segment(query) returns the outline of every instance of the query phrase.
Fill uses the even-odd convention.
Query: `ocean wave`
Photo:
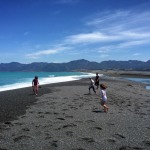
[[[86,78],[95,76],[95,74],[91,73],[87,73],[86,75],[85,73],[80,75],[64,76],[59,76],[59,77],[51,75],[47,77],[45,77],[39,78],[39,81],[40,85],[50,84],[55,83],[66,82],[70,81],[79,80],[83,78]],[[32,86],[32,79],[30,78],[26,79],[28,80],[24,80],[24,82],[17,83],[6,85],[0,86],[0,91],[4,91],[18,89]]]
[[[48,77],[55,77],[55,75],[48,75]]]

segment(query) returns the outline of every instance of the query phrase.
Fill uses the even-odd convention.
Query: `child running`
[[[32,86],[34,94],[37,95],[38,93],[38,88],[39,84],[38,80],[38,76],[35,76],[35,77],[32,82]]]
[[[101,97],[101,104],[104,108],[104,112],[108,112],[109,107],[106,105],[107,101],[106,88],[108,87],[104,84],[100,84],[100,89],[101,89],[100,93]]]
[[[90,80],[89,93],[90,94],[91,87],[93,89],[94,93],[96,93],[94,85],[94,80],[91,78],[89,78]]]

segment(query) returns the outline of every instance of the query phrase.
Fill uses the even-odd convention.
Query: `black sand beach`
[[[74,81],[56,84],[45,85],[40,88],[38,96],[33,95],[31,88],[22,89],[3,92],[0,92],[0,98],[1,102],[0,107],[0,150],[54,150],[105,150],[144,150],[150,150],[150,91],[146,89],[144,84],[142,84],[113,77],[108,78],[106,77],[100,77],[100,83],[106,83],[108,86],[107,92],[108,100],[108,105],[110,108],[108,113],[104,113],[102,108],[100,105],[100,101],[98,97],[95,93],[88,94],[89,79],[85,79]]]

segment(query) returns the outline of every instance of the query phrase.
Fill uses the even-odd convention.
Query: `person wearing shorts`
[[[35,77],[32,82],[32,86],[34,94],[37,95],[38,93],[38,89],[39,85],[38,76],[35,76]]]
[[[103,107],[105,112],[108,112],[109,107],[106,105],[107,101],[106,88],[108,87],[104,84],[100,84],[100,89],[101,89],[100,93],[101,99],[101,104]]]

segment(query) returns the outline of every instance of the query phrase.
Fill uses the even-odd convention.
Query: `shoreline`
[[[99,74],[103,74],[107,76],[114,77],[127,77],[142,78],[150,78],[150,72],[146,71],[132,71],[126,70],[128,71],[118,70],[81,70],[84,72],[96,73],[97,71]]]
[[[41,85],[41,88],[39,88],[39,92],[38,96],[36,96],[33,94],[32,87],[26,87],[4,91],[0,91],[0,98],[2,103],[0,106],[0,110],[2,110],[2,112],[0,114],[0,123],[2,122],[15,120],[19,116],[25,114],[26,110],[30,105],[34,105],[38,98],[38,97],[48,93],[52,93],[52,92],[51,88],[59,86],[68,85],[68,84],[73,85],[75,86],[76,84],[78,85],[80,81],[86,81],[89,79],[87,78],[83,78],[78,80],[59,82],[57,83],[45,84]],[[108,76],[108,80],[110,80],[115,77],[117,81],[118,80],[128,82],[129,82],[129,84],[133,82],[134,84],[134,82],[143,86],[144,85],[145,89],[147,88],[145,87],[150,85],[139,82],[129,80],[124,78],[125,77],[133,77],[135,78],[142,77],[132,72],[127,74],[130,76],[122,76],[122,71],[120,72],[113,71],[111,70],[107,71],[103,71],[95,70],[91,71],[87,70],[87,72],[92,73],[98,72],[99,74],[103,74],[104,76]],[[146,76],[147,76],[147,74],[145,75],[143,74],[142,76]],[[100,81],[102,77],[100,77]],[[20,100],[22,100],[21,102],[20,104]],[[88,86],[88,84],[85,85]],[[95,77],[94,75],[93,78]],[[104,79],[105,81],[105,78]]]
[[[107,150],[126,149],[149,149],[150,147],[149,139],[150,135],[150,129],[149,125],[150,119],[150,91],[145,89],[145,84],[125,80],[112,77],[113,78],[106,78],[100,77],[100,83],[106,83],[108,87],[107,91],[109,111],[108,113],[104,113],[97,95],[96,96],[92,90],[90,96],[88,93],[89,79],[85,78],[80,80],[44,85],[39,90],[39,95],[37,96],[33,95],[32,88],[26,88],[2,92],[0,93],[1,105],[0,121],[1,143],[0,148],[8,150],[10,149],[14,150],[19,149],[19,150],[30,149],[40,150],[42,149],[46,150],[53,149],[59,150],[63,149],[67,150],[90,150],[109,149]]]

